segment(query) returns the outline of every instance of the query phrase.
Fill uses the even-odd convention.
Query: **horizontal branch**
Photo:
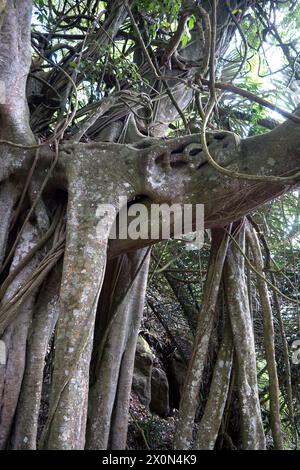
[[[244,89],[228,83],[218,82],[214,83],[215,88],[230,92],[244,97],[261,105],[276,112],[289,119],[296,123],[300,124],[300,117],[281,108],[267,100],[261,97],[256,94]],[[206,85],[210,85],[210,81],[205,79],[201,79],[202,84]]]

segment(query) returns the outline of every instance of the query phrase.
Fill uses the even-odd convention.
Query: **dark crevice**
[[[185,144],[181,144],[183,145],[180,145],[175,149],[171,151],[171,155],[175,154],[179,154],[183,153],[187,145]]]
[[[135,143],[132,143],[129,145],[136,149],[145,149],[149,148],[157,143],[158,142],[154,139],[148,138],[143,139],[145,140],[141,140]]]
[[[204,166],[209,162],[205,161],[200,163],[199,163],[196,168],[196,170],[198,170]]]
[[[192,157],[197,155],[202,152],[202,148],[198,147],[200,148],[195,148],[190,151],[189,154]]]
[[[165,161],[166,157],[166,153],[161,153],[163,154],[159,154],[155,159],[155,163],[157,164],[162,163]]]
[[[176,161],[171,161],[170,164],[171,168],[180,168],[184,167],[187,163],[186,161],[180,160],[174,160]]]
[[[214,134],[213,138],[216,140],[224,140],[222,139],[226,138],[227,134],[225,133],[217,133],[215,134]]]

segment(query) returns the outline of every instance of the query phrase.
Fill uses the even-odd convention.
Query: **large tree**
[[[269,17],[284,2],[243,0],[162,2],[113,0],[105,2],[96,0],[35,2],[33,26],[31,0],[2,0],[0,4],[0,74],[1,96],[0,111],[1,177],[0,200],[1,228],[0,232],[1,288],[0,335],[6,347],[6,360],[0,366],[0,448],[27,449],[43,448],[52,449],[123,449],[126,444],[129,402],[137,337],[142,316],[151,244],[158,240],[108,240],[113,218],[103,217],[102,204],[110,204],[117,209],[120,196],[131,202],[138,201],[148,207],[153,203],[205,204],[205,227],[212,229],[212,248],[203,301],[191,362],[186,381],[175,444],[177,448],[188,448],[191,442],[203,362],[212,328],[218,296],[225,294],[228,302],[219,354],[213,378],[207,411],[201,423],[195,445],[199,448],[213,448],[226,400],[234,350],[238,370],[239,396],[244,448],[265,448],[265,440],[259,408],[255,366],[255,353],[241,251],[247,239],[253,255],[264,312],[266,338],[272,338],[272,320],[257,237],[243,216],[263,203],[294,188],[299,181],[300,157],[300,116],[282,111],[287,120],[269,132],[244,139],[231,132],[224,117],[223,130],[215,131],[219,115],[226,107],[223,91],[240,93],[262,105],[273,106],[254,94],[216,80],[224,67],[224,57],[236,34],[241,33],[241,48],[244,37],[240,24],[252,9],[267,34],[279,34]],[[272,346],[266,340],[266,353],[270,381],[273,437],[277,448],[282,446],[278,402],[278,383]],[[295,50],[276,39],[284,52],[289,73],[297,78]],[[201,128],[196,134],[189,119],[192,108]],[[175,121],[180,126],[166,139]],[[237,75],[246,61],[241,55]],[[50,404],[45,410],[45,398],[48,394]]]

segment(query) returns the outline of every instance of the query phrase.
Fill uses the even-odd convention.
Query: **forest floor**
[[[128,431],[127,446],[128,450],[146,450],[144,449],[165,450],[172,449],[173,440],[178,411],[174,409],[174,415],[166,418],[162,418],[155,414],[152,414],[145,406],[141,404],[139,399],[133,391],[131,395],[129,424]]]

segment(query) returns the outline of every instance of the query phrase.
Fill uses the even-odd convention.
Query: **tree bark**
[[[211,334],[212,333],[214,316],[219,289],[223,267],[228,245],[228,236],[221,230],[213,231],[213,237],[209,267],[206,279],[201,309],[199,316],[193,350],[180,401],[179,416],[174,443],[175,449],[187,449],[191,446],[194,420],[199,398],[199,391]]]
[[[235,244],[231,242],[224,268],[224,275],[225,289],[227,297],[227,304],[233,335],[233,340],[235,349],[237,370],[237,379],[239,403],[239,409],[241,421],[242,433],[243,449],[250,450],[265,449],[265,437],[262,423],[258,391],[256,368],[256,359],[253,328],[246,287],[243,256]],[[238,229],[235,239],[242,251],[245,252],[245,229],[243,221]]]
[[[55,268],[46,280],[39,294],[35,308],[33,320],[29,330],[27,346],[27,360],[15,420],[12,442],[13,449],[35,450],[37,448],[39,416],[42,397],[44,366],[45,368],[45,359],[50,339],[53,333],[59,314],[59,295],[61,276],[61,265]]]
[[[96,338],[98,342],[94,345],[96,358],[94,377],[91,386],[89,404],[89,417],[87,433],[87,449],[106,449],[108,445],[113,449],[124,449],[126,444],[127,427],[132,376],[137,338],[144,307],[144,298],[146,286],[149,261],[149,250],[145,249],[138,252],[123,256],[116,268],[114,288],[110,285],[104,286],[103,295],[107,292],[105,287],[109,287],[109,292],[112,303],[109,308],[100,309],[99,313],[98,324],[103,333]],[[107,281],[111,280],[109,275]]]
[[[228,319],[225,325],[222,342],[220,346],[214,370],[208,398],[205,408],[203,417],[202,417],[197,431],[197,435],[195,440],[194,449],[199,450],[213,450],[216,442],[221,425],[224,411],[227,399],[233,360],[233,345],[231,327]]]
[[[277,372],[274,342],[275,344],[273,319],[272,310],[269,298],[269,295],[264,273],[264,265],[258,238],[254,230],[249,227],[247,229],[247,237],[254,259],[255,266],[258,272],[257,279],[257,283],[263,315],[263,322],[264,344],[269,380],[270,417],[270,421],[275,450],[276,449],[283,449],[283,438],[281,426],[280,411],[280,392]]]

